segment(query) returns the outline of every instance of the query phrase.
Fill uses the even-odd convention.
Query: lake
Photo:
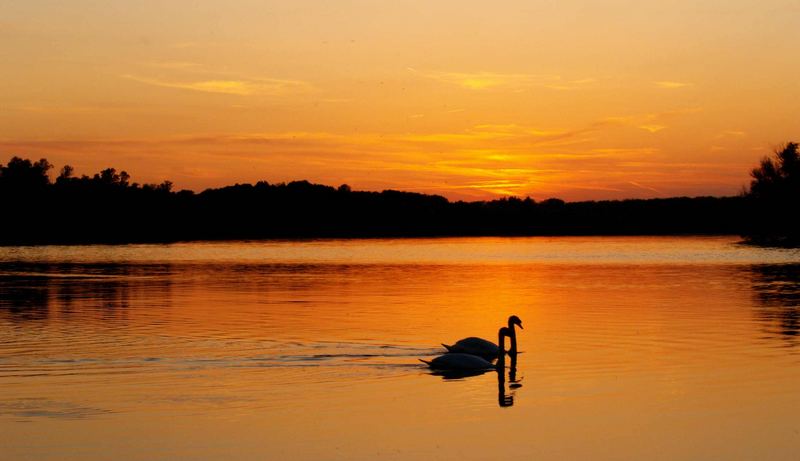
[[[797,460],[800,448],[800,251],[743,246],[736,237],[535,237],[226,242],[155,245],[0,247],[0,458],[10,460],[532,460],[590,459],[595,460]],[[475,335],[496,341],[497,331],[511,313],[523,318],[516,369],[457,379],[433,374],[418,360],[442,353],[441,343]]]

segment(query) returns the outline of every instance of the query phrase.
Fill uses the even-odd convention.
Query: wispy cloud
[[[744,131],[738,130],[726,130],[717,135],[716,138],[720,139],[721,138],[741,138],[746,136],[748,134]]]
[[[486,72],[460,72],[426,71],[408,68],[408,70],[420,76],[456,86],[470,90],[478,90],[501,89],[520,90],[531,87],[540,87],[559,90],[567,90],[581,88],[594,82],[594,78],[586,78],[571,80],[565,79],[561,76],[549,74],[506,73]]]
[[[642,129],[651,133],[655,133],[667,128],[665,125],[653,124],[646,124],[644,125],[640,125],[639,128]]]
[[[306,92],[314,88],[308,83],[304,81],[267,78],[253,79],[217,79],[193,81],[175,81],[144,77],[128,74],[120,76],[140,83],[156,86],[202,92],[246,96],[260,95],[265,96],[276,96]]]
[[[690,108],[677,109],[666,111],[633,115],[617,116],[607,117],[601,120],[601,123],[611,125],[630,126],[635,127],[650,133],[656,133],[669,127],[666,122],[701,112],[703,108],[695,107],[688,107]]]
[[[628,183],[638,188],[658,193],[662,192],[658,189],[648,186],[642,184],[636,181],[628,181]]]
[[[530,85],[536,83],[542,83],[553,78],[549,76],[542,76],[523,74],[507,74],[487,72],[466,73],[456,72],[435,72],[416,72],[422,76],[446,83],[456,85],[469,90],[482,90],[501,87],[517,87]]]
[[[693,84],[684,82],[672,81],[654,81],[653,83],[656,87],[664,89],[676,89],[688,87],[693,86]]]

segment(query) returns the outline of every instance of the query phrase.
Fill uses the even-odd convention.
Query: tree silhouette
[[[753,169],[750,175],[754,178],[751,182],[750,193],[754,198],[774,200],[779,199],[796,199],[800,188],[800,162],[797,143],[790,142],[775,152],[774,159],[766,156],[762,159],[759,167]]]
[[[14,156],[5,167],[0,164],[0,186],[12,189],[28,189],[41,188],[51,184],[47,172],[53,166],[45,159],[41,159],[36,162],[32,162],[28,159],[24,159]]]
[[[797,143],[791,141],[775,151],[774,157],[764,157],[758,166],[751,171],[752,180],[747,195],[750,208],[751,222],[746,237],[754,243],[787,246],[795,246],[800,244],[800,227],[797,223],[796,212],[800,198],[800,154]]]
[[[68,165],[64,165],[61,170],[59,175],[56,180],[57,183],[67,181],[71,179],[74,172],[74,168],[72,166]]]

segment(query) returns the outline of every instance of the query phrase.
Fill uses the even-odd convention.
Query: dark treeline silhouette
[[[171,182],[141,185],[133,182],[126,172],[109,168],[91,176],[74,177],[72,167],[65,166],[53,182],[47,174],[53,167],[45,158],[36,162],[15,157],[5,166],[0,165],[0,197],[3,205],[0,244],[160,242],[195,240],[334,237],[529,235],[653,235],[676,234],[740,234],[749,228],[748,197],[710,197],[609,201],[565,202],[558,199],[538,201],[513,197],[490,201],[452,202],[441,196],[388,190],[381,192],[352,191],[346,184],[337,188],[306,182],[241,184],[195,193],[191,191],[173,191]]]
[[[786,246],[800,246],[800,226],[797,213],[800,202],[800,154],[797,143],[790,142],[775,151],[773,158],[767,157],[762,159],[760,165],[751,172],[752,179],[749,190],[746,195],[752,218],[744,232],[749,241],[758,244]]]

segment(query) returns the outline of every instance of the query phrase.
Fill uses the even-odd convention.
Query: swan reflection
[[[505,381],[505,375],[504,370],[497,369],[498,381],[498,405],[501,407],[508,407],[513,406],[514,402],[515,393],[513,390],[522,387],[522,384],[518,381],[516,376],[517,372],[517,353],[510,353],[509,382],[509,387],[512,391],[510,395],[506,394]]]
[[[432,370],[429,374],[442,377],[442,379],[447,380],[456,380],[463,379],[471,377],[483,375],[492,370],[488,369],[481,370]]]

